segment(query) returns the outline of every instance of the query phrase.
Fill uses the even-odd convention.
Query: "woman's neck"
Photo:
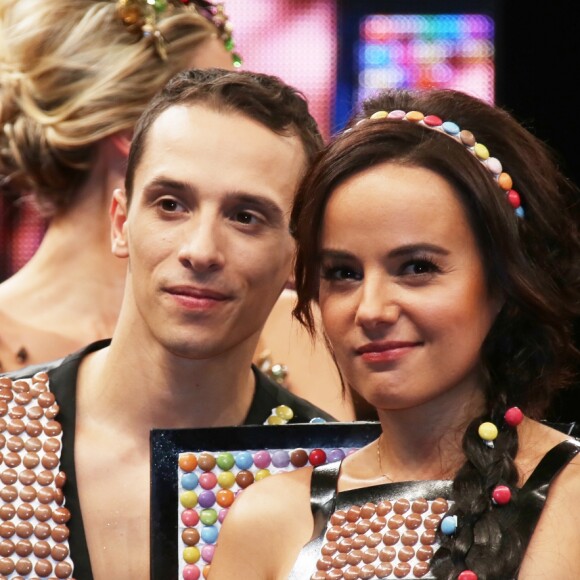
[[[5,350],[17,350],[23,346],[31,353],[31,362],[46,360],[42,353],[53,354],[60,341],[68,354],[72,345],[82,346],[94,340],[111,336],[121,306],[127,262],[112,255],[110,247],[110,222],[108,212],[113,189],[120,186],[122,177],[118,171],[103,170],[102,164],[96,163],[89,180],[75,195],[75,202],[63,215],[52,218],[37,252],[19,271],[0,285],[0,314],[5,323],[1,336]],[[53,346],[43,348],[49,336]]]

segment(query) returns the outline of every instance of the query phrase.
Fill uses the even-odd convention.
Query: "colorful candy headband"
[[[240,55],[234,51],[234,44],[232,36],[232,27],[228,17],[225,12],[223,3],[210,0],[117,0],[117,10],[120,17],[130,31],[152,41],[158,54],[165,61],[167,57],[165,41],[157,26],[158,21],[161,14],[176,7],[188,7],[194,12],[205,18],[215,26],[222,41],[227,51],[232,53],[234,67],[240,67],[242,62]]]
[[[518,217],[523,218],[524,214],[519,194],[512,187],[513,183],[510,175],[504,171],[500,162],[497,158],[491,157],[488,148],[481,143],[477,143],[473,134],[467,130],[461,130],[456,123],[449,121],[443,121],[435,115],[426,115],[417,111],[406,112],[401,110],[394,110],[389,112],[382,110],[374,113],[370,116],[370,120],[383,119],[390,119],[403,120],[416,123],[433,130],[437,130],[461,143],[487,168],[504,192],[509,203]],[[357,125],[366,121],[366,119],[362,119]]]

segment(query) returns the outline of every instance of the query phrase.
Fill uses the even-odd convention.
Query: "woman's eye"
[[[429,274],[434,273],[439,271],[439,269],[434,263],[429,260],[414,260],[404,264],[401,270],[403,275],[418,275]]]
[[[321,277],[326,280],[331,281],[338,281],[353,280],[357,281],[362,279],[362,276],[359,272],[352,268],[346,267],[326,267],[321,269]]]

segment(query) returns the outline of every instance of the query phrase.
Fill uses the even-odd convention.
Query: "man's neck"
[[[250,366],[255,345],[254,341],[235,350],[211,359],[194,360],[176,356],[155,343],[124,336],[116,332],[110,346],[87,356],[80,366],[77,393],[78,415],[92,421],[98,421],[119,431],[148,437],[151,428],[191,428],[235,425],[243,423],[251,404],[255,389],[255,379]]]

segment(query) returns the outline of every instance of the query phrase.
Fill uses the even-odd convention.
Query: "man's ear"
[[[120,258],[127,258],[129,255],[128,249],[127,222],[128,211],[126,194],[124,190],[120,189],[116,189],[113,193],[110,209],[111,229],[111,237],[112,251],[114,255]]]
[[[131,131],[126,130],[124,131],[120,131],[108,137],[111,143],[120,154],[126,158],[128,157],[131,144],[132,135]]]

